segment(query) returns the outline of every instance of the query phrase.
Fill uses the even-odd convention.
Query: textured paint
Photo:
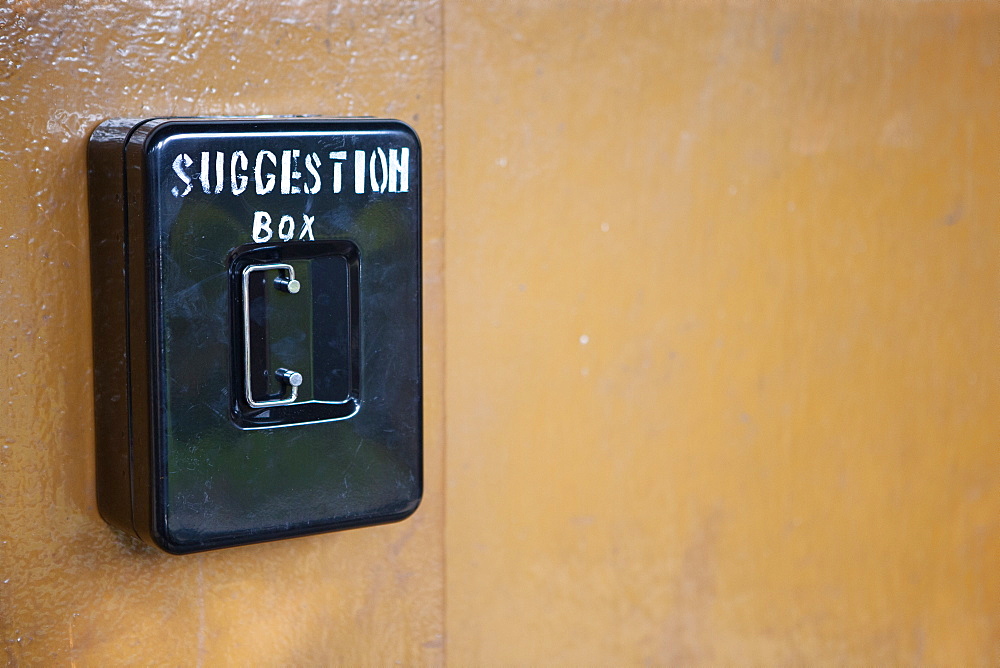
[[[252,2],[10,2],[0,10],[0,371],[5,393],[0,423],[0,631],[10,665],[171,665],[363,663],[438,663],[443,659],[442,348],[441,234],[442,230],[442,11],[434,2]],[[95,509],[85,146],[90,131],[105,117],[236,114],[300,113],[397,117],[416,126],[424,145],[427,487],[423,505],[414,517],[401,524],[178,558],[134,545],[103,524]]]
[[[446,4],[447,658],[453,664],[995,665],[1000,661],[1000,320],[1000,173],[1000,5],[995,3],[513,2]]]

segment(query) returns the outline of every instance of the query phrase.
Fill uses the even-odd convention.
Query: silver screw
[[[274,286],[278,289],[291,294],[295,294],[299,292],[301,287],[300,282],[293,278],[291,279],[280,276],[274,279]]]
[[[292,370],[284,368],[280,368],[276,370],[276,376],[291,387],[297,387],[301,386],[303,382],[303,378],[301,374]]]
[[[286,278],[283,276],[278,276],[274,281],[274,286],[283,292],[293,295],[303,287],[298,281],[293,278]]]

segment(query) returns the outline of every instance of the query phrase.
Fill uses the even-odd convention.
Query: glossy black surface
[[[91,138],[90,164],[99,507],[111,523],[169,551],[188,552],[402,519],[415,510],[422,492],[420,290],[420,148],[413,130],[393,120],[277,119],[165,119],[105,122]],[[273,289],[274,272],[254,272],[250,281],[251,387],[255,400],[285,396],[273,373],[281,365],[302,373],[301,396],[291,405],[260,409],[246,403],[242,272],[245,267],[275,262],[292,264],[303,285],[298,295]]]

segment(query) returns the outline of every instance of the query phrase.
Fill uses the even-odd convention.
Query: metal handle
[[[298,388],[303,382],[302,374],[286,368],[278,368],[274,373],[289,390],[289,395],[281,399],[255,400],[251,387],[251,365],[250,304],[249,286],[251,274],[258,271],[279,270],[285,273],[274,280],[275,287],[290,294],[297,294],[301,287],[295,276],[293,267],[286,263],[249,265],[242,271],[243,319],[245,373],[244,383],[246,399],[250,406],[256,408],[287,405],[296,402],[298,395]]]

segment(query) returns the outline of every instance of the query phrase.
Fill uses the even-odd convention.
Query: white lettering
[[[221,193],[224,187],[224,170],[225,154],[222,152],[216,152],[216,181],[214,191],[216,194]]]
[[[370,164],[370,175],[371,187],[373,192],[385,192],[388,181],[388,173],[386,156],[384,152],[381,148],[377,148],[371,155]],[[382,179],[381,184],[378,183],[376,175],[376,161],[375,163],[376,153],[379,159],[379,164],[381,168]]]
[[[296,169],[300,152],[297,150],[286,150],[282,151],[281,164],[281,194],[297,194],[301,193],[301,189],[296,185],[292,185],[292,181],[298,181],[301,177],[301,173]]]
[[[365,191],[365,180],[366,176],[365,161],[365,152],[357,149],[355,152],[355,192],[362,195]]]
[[[233,195],[240,195],[246,190],[249,178],[243,172],[248,168],[248,160],[245,154],[241,151],[237,151],[232,155],[231,162],[231,190]],[[237,168],[242,171],[239,174]]]
[[[294,235],[295,223],[291,215],[283,215],[280,220],[279,224],[278,233],[279,238],[283,241],[290,241]]]
[[[398,151],[395,149],[389,149],[389,192],[408,192],[408,177],[409,149],[405,147]]]
[[[270,240],[272,235],[271,224],[271,217],[267,212],[261,211],[255,211],[254,218],[253,233],[252,237],[255,242],[260,243],[266,242]]]
[[[302,241],[308,233],[308,240],[313,241],[315,240],[312,229],[312,225],[314,221],[314,217],[303,213],[303,226],[298,238]]]
[[[192,189],[192,179],[186,173],[184,168],[189,167],[193,164],[193,160],[186,154],[181,153],[176,157],[172,164],[173,170],[186,186],[184,190],[180,191],[176,186],[171,189],[171,193],[176,197],[185,197]]]
[[[274,188],[276,179],[274,173],[266,173],[267,178],[266,185],[262,180],[262,166],[264,158],[267,157],[273,166],[277,167],[277,160],[275,155],[269,151],[264,150],[259,152],[256,158],[254,176],[255,174],[256,194],[261,195],[271,192]]]
[[[315,195],[322,192],[325,168],[318,153],[299,149],[258,150],[252,160],[248,151],[200,151],[200,170],[191,169],[195,162],[189,154],[183,153],[176,155],[172,163],[173,171],[181,182],[170,188],[174,197],[185,197],[191,192],[196,180],[205,194],[220,194],[228,189],[235,197],[245,193],[252,184],[257,195],[275,194],[290,195],[302,194]],[[389,148],[376,146],[370,150],[353,150],[354,190],[355,194],[376,193],[409,193],[410,148]],[[351,150],[328,152],[332,167],[327,174],[332,176],[331,191],[339,195],[346,187],[345,180],[350,178],[345,167]]]
[[[210,180],[210,152],[201,152],[201,167],[199,177],[203,192],[207,194],[211,193]]]
[[[319,192],[321,187],[321,178],[318,169],[320,162],[319,156],[315,153],[307,153],[305,159],[305,165],[307,170],[314,179],[312,187],[304,183],[303,190],[308,194],[315,194]]]
[[[329,154],[330,159],[334,160],[333,167],[333,193],[340,193],[342,188],[342,167],[341,163],[336,161],[345,161],[347,158],[347,151],[336,151]]]

